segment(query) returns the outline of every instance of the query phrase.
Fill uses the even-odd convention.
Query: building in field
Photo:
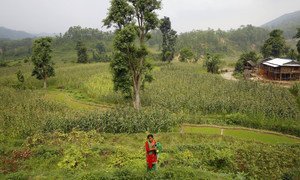
[[[293,80],[300,80],[300,63],[294,60],[288,59],[283,59],[277,58],[275,59],[267,59],[261,62],[259,66],[259,74],[269,79],[276,80],[288,80],[286,81]]]

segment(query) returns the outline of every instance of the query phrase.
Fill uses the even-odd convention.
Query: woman
[[[152,134],[149,134],[147,137],[148,140],[145,142],[146,156],[147,167],[147,171],[155,171],[157,168],[157,155],[156,140],[155,142],[154,138]]]

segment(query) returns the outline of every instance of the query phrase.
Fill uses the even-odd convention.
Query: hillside
[[[286,38],[292,38],[296,33],[296,29],[299,28],[300,28],[300,11],[297,11],[295,12],[283,15],[261,26],[262,27],[268,29],[268,30],[279,29],[283,30]]]
[[[10,29],[4,27],[0,27],[0,39],[10,39],[15,40],[27,38],[34,38],[35,36],[35,35],[22,31],[18,31]]]
[[[142,97],[143,107],[139,112],[127,107],[130,103],[113,91],[112,78],[109,63],[76,64],[72,63],[55,63],[56,76],[49,80],[49,89],[45,91],[41,89],[42,83],[31,76],[32,64],[22,62],[17,66],[0,68],[0,179],[98,179],[102,177],[106,179],[197,179],[201,177],[208,179],[276,179],[286,178],[296,179],[299,171],[299,143],[290,143],[286,142],[272,143],[281,137],[268,138],[267,134],[256,134],[225,129],[224,137],[210,129],[202,129],[186,126],[180,131],[180,124],[184,123],[193,124],[210,124],[230,126],[239,126],[269,130],[300,136],[299,113],[295,99],[287,89],[274,85],[263,85],[255,82],[239,81],[225,81],[218,75],[208,74],[201,64],[183,63],[155,63],[153,75],[155,80],[150,84],[146,84]],[[163,150],[160,156],[159,171],[154,174],[146,174],[144,144],[147,130],[154,133],[156,139],[163,144]],[[25,79],[23,84],[19,83],[15,75],[19,69],[23,72]],[[270,142],[265,141],[270,138]]]

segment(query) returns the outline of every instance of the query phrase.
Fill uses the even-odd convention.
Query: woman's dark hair
[[[151,134],[150,134],[147,136],[147,138],[148,140],[151,136],[153,139],[153,135]]]

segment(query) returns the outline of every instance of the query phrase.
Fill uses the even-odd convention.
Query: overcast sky
[[[163,9],[157,13],[161,16],[159,17],[167,16],[171,18],[172,24],[174,29],[180,32],[190,31],[196,29],[205,29],[209,28],[227,30],[233,28],[237,28],[241,25],[251,24],[257,26],[261,25],[284,14],[300,10],[300,0],[163,0]],[[0,0],[0,25],[9,28],[17,30],[23,30],[32,33],[54,33],[65,32],[71,26],[79,25],[83,27],[101,28],[102,25],[101,20],[105,18],[110,0]]]

